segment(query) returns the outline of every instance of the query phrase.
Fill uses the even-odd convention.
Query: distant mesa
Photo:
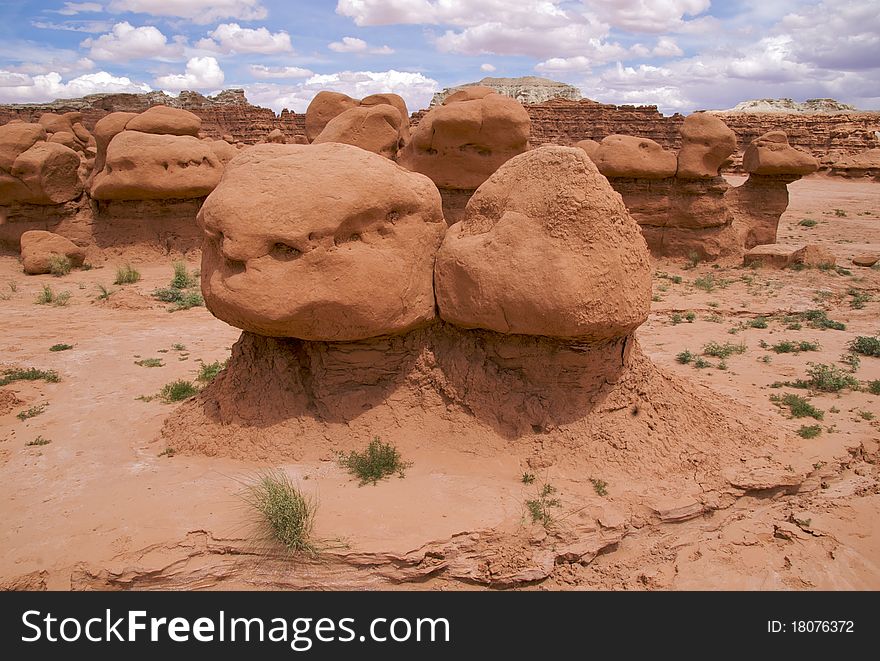
[[[762,99],[742,101],[733,108],[720,112],[771,113],[814,114],[860,112],[860,110],[851,105],[845,104],[829,98],[808,99],[802,103],[797,102],[789,98],[781,98],[777,99]]]
[[[478,82],[470,83],[444,89],[433,96],[431,103],[431,107],[439,105],[449,96],[465,88],[476,86],[490,87],[497,93],[508,96],[524,104],[532,104],[541,103],[556,98],[577,101],[582,98],[580,90],[572,85],[540,77],[529,76],[516,78],[504,78],[486,77]]]

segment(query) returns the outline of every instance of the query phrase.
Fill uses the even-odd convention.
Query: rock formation
[[[521,104],[486,87],[467,87],[446,98],[443,104],[433,109],[422,118],[407,145],[399,154],[398,160],[405,168],[427,175],[441,191],[444,201],[444,211],[448,222],[454,222],[472,193],[478,187],[507,160],[527,150],[529,145],[529,117]]]
[[[10,205],[20,203],[39,205],[56,205],[75,199],[82,193],[82,183],[80,173],[81,155],[71,147],[48,139],[50,135],[43,124],[10,123],[0,127],[0,205]]]
[[[612,135],[603,139],[590,155],[600,172],[607,177],[625,177],[651,179],[663,179],[676,175],[676,155],[664,149],[657,143],[649,139],[623,135]]]
[[[444,89],[433,96],[430,107],[441,105],[448,97],[464,88],[477,86],[488,87],[498,93],[512,98],[523,104],[533,104],[545,102],[556,98],[576,101],[581,99],[581,94],[579,89],[571,85],[541,77],[528,76],[517,78],[501,78],[487,77],[478,82]]]
[[[72,266],[77,267],[83,264],[85,257],[85,252],[71,241],[64,237],[47,231],[33,230],[22,233],[20,241],[21,259],[25,273],[30,274],[45,274],[51,271],[53,259],[58,258],[67,258]]]
[[[681,148],[678,154],[676,177],[683,179],[693,179],[714,178],[718,176],[720,168],[737,147],[736,135],[723,121],[713,115],[705,113],[693,113],[685,119],[681,129]]]
[[[804,245],[771,244],[767,245],[757,245],[744,254],[743,263],[751,266],[781,269],[797,265],[802,265],[808,267],[833,267],[836,263],[836,258],[834,254],[821,246],[810,244]]]
[[[814,99],[808,99],[802,103],[795,102],[790,98],[781,98],[777,99],[761,99],[744,101],[739,103],[733,108],[724,112],[740,112],[763,113],[769,112],[811,114],[820,113],[837,113],[860,112],[854,106],[841,103],[833,99],[826,98]]]
[[[318,145],[267,145],[250,148],[231,162],[220,186],[211,194],[199,213],[199,222],[207,238],[203,245],[202,274],[206,304],[217,317],[244,330],[265,335],[323,341],[349,341],[403,332],[434,319],[433,259],[445,229],[438,191],[426,177],[406,171],[388,160],[352,146],[330,143]]]
[[[307,110],[305,120],[305,135],[309,142],[337,142],[353,145],[395,159],[398,150],[409,140],[410,130],[406,105],[402,98],[395,94],[374,94],[359,101],[339,92],[321,91],[313,98]]]

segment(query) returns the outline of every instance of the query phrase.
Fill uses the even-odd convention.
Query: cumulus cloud
[[[111,0],[108,6],[109,11],[120,12],[144,13],[156,16],[178,17],[191,20],[199,24],[208,24],[222,19],[257,20],[266,18],[267,12],[260,0]]]
[[[683,28],[688,16],[694,17],[706,11],[710,5],[710,0],[665,0],[661,2],[654,0],[615,0],[611,2],[599,0],[587,0],[586,4],[595,10],[600,19],[617,28],[634,32],[647,33],[668,32]]]
[[[329,74],[316,74],[304,82],[292,85],[281,85],[273,83],[256,83],[245,86],[248,99],[255,104],[269,107],[277,111],[287,108],[296,112],[304,112],[314,95],[323,90],[337,91],[358,98],[377,93],[396,93],[403,97],[411,110],[427,107],[432,96],[440,87],[437,81],[427,77],[420,73],[405,72],[393,70],[376,72],[366,71],[346,71]]]
[[[480,67],[481,71],[486,72],[492,72],[496,71],[496,67],[490,63],[483,63]]]
[[[328,48],[338,53],[367,54],[389,55],[394,53],[395,51],[386,45],[379,48],[374,48],[369,46],[366,41],[353,37],[347,36],[338,41],[329,43]]]
[[[105,71],[85,74],[63,83],[62,75],[56,72],[33,76],[24,76],[0,70],[0,102],[46,102],[61,98],[71,98],[100,93],[141,93],[151,91],[150,85],[135,82],[127,77],[117,77]]]
[[[274,67],[258,64],[250,65],[249,70],[253,77],[263,79],[283,79],[306,78],[313,76],[314,72],[308,69],[292,66]]]
[[[81,42],[81,46],[89,49],[89,55],[96,60],[128,61],[126,60],[159,57],[170,57],[181,54],[180,44],[169,44],[167,38],[160,30],[153,26],[133,27],[127,20],[114,25],[110,32],[95,38],[88,38]]]
[[[193,57],[186,62],[185,74],[171,74],[156,77],[155,84],[162,89],[170,91],[215,89],[223,85],[225,76],[217,61],[214,57]]]
[[[284,30],[272,34],[266,27],[260,27],[255,29],[243,28],[237,23],[219,24],[213,31],[208,33],[210,37],[201,40],[195,45],[199,48],[227,54],[232,53],[255,53],[268,54],[289,52],[293,50],[289,34]]]
[[[672,38],[668,37],[661,37],[658,41],[655,47],[651,52],[652,55],[659,57],[676,57],[681,56],[684,54],[682,50]]]

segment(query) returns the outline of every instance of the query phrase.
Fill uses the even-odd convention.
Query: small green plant
[[[880,379],[874,380],[866,382],[866,387],[867,391],[874,395],[880,395]]]
[[[69,274],[72,269],[72,262],[67,256],[63,255],[54,254],[49,257],[49,271],[53,276],[60,277]]]
[[[846,217],[847,215],[846,211],[842,210],[843,209],[835,208],[834,211],[836,217]]]
[[[861,355],[873,357],[880,357],[880,337],[864,336],[857,336],[847,345],[850,351]]]
[[[834,270],[838,275],[845,276],[852,276],[852,271],[843,267],[839,266],[834,266]]]
[[[837,392],[846,388],[854,389],[858,389],[859,383],[852,375],[845,372],[837,366],[831,365],[809,363],[810,367],[807,370],[807,375],[810,377],[807,386],[822,392]]]
[[[685,350],[676,355],[676,360],[681,364],[688,364],[694,359],[694,355],[688,350]]]
[[[171,303],[175,303],[181,301],[184,294],[180,289],[170,288],[160,288],[153,291],[153,297],[162,302]]]
[[[690,251],[687,256],[688,260],[683,268],[690,270],[695,268],[700,262],[700,255],[694,251]]]
[[[164,365],[160,358],[147,358],[135,362],[135,364],[139,366],[151,368],[156,367],[163,367]]]
[[[727,365],[726,361],[722,360],[718,362],[717,368],[720,370],[724,371],[728,369],[728,365]]]
[[[197,376],[197,380],[204,383],[210,382],[227,366],[229,361],[227,360],[221,363],[220,361],[215,361],[211,363],[203,364],[202,365]]]
[[[820,424],[807,426],[805,425],[799,428],[796,433],[800,436],[805,439],[811,439],[819,436],[822,430],[821,426]]]
[[[694,286],[707,292],[713,291],[719,284],[714,275],[710,273],[704,276],[699,277],[694,280]]]
[[[811,219],[802,219],[798,224],[798,225],[809,228],[812,228],[818,225],[818,221]]]
[[[533,484],[536,478],[534,474],[527,472],[523,472],[521,479],[521,483],[528,485]]]
[[[66,291],[57,293],[53,291],[52,287],[48,285],[44,285],[43,288],[36,298],[35,303],[41,305],[45,305],[49,304],[57,306],[65,306],[68,304],[70,297],[70,293]]]
[[[801,320],[808,322],[811,327],[821,329],[845,330],[845,324],[829,319],[825,310],[814,309],[802,312],[798,315]]]
[[[35,439],[26,443],[26,446],[44,446],[50,444],[52,441],[43,437],[42,435],[38,435]]]
[[[97,297],[97,300],[108,300],[115,291],[109,290],[105,285],[98,284],[97,287],[100,293]]]
[[[132,284],[139,281],[141,277],[140,273],[129,264],[117,267],[116,278],[113,284],[118,285]]]
[[[180,379],[165,385],[159,393],[159,397],[166,403],[171,403],[181,401],[193,396],[198,393],[198,389],[194,384],[189,381]]]
[[[560,503],[559,499],[551,497],[558,490],[547,482],[542,487],[538,498],[525,501],[533,522],[537,523],[539,522],[546,527],[552,523],[551,508],[559,507]]]
[[[763,355],[760,359],[762,363],[768,364],[772,362],[772,357],[769,355]]]
[[[692,311],[688,311],[684,316],[685,320],[689,323],[693,323],[695,321],[697,314]]]
[[[703,347],[703,355],[715,357],[722,359],[726,359],[735,354],[742,354],[747,350],[747,346],[743,343],[735,344],[729,342],[722,345],[716,342],[710,342]]]
[[[671,316],[670,320],[672,324],[673,325],[677,325],[681,323],[682,322],[682,318],[681,314],[677,313],[673,313]]]
[[[850,309],[863,309],[866,303],[872,301],[872,296],[867,292],[854,288],[848,288],[847,294],[851,297],[850,304]]]
[[[48,349],[52,352],[56,352],[70,350],[74,348],[74,346],[70,344],[61,343],[53,345]]]
[[[43,404],[36,406],[32,407],[24,411],[19,412],[16,417],[22,421],[35,417],[41,414],[46,408],[49,404]]]
[[[317,554],[317,549],[311,539],[317,506],[314,500],[304,494],[282,470],[270,470],[259,475],[245,487],[243,498],[259,516],[259,534],[267,542],[280,545],[285,552],[290,555],[301,553],[312,555]]]
[[[184,345],[180,343],[175,343],[171,345],[171,349],[178,352],[183,352],[187,351],[187,347]]]
[[[801,323],[797,322],[791,322],[793,323],[789,323],[786,327],[787,330],[792,330],[797,331],[802,329],[802,327]]]
[[[803,341],[793,341],[785,340],[774,344],[770,349],[776,353],[795,353],[811,351],[818,351],[820,348],[819,344],[815,342]]]
[[[180,299],[176,303],[174,307],[169,310],[170,312],[189,309],[195,307],[204,306],[204,300],[200,292],[194,291],[189,291],[184,293]]]
[[[787,393],[781,397],[776,395],[771,395],[770,399],[780,407],[788,407],[792,418],[812,417],[817,420],[822,420],[824,417],[824,412],[811,405],[807,399],[801,396],[790,393]]]
[[[176,450],[174,448],[168,447],[161,452],[156,456],[161,457],[165,456],[169,457],[173,457],[176,453]]]
[[[198,281],[195,275],[189,273],[185,262],[180,261],[173,264],[174,274],[170,283],[170,287],[178,290],[191,288],[197,285]]]
[[[700,369],[708,368],[712,367],[711,363],[705,360],[701,357],[697,357],[693,364],[695,368]]]
[[[51,370],[41,370],[34,368],[29,368],[23,369],[19,368],[5,369],[0,377],[0,386],[4,386],[16,381],[27,381],[42,380],[54,383],[59,382],[60,378],[56,372]]]
[[[597,495],[603,497],[607,495],[607,484],[604,480],[595,478],[590,478],[590,481]]]
[[[361,486],[370,483],[375,486],[379,481],[396,473],[402,478],[410,464],[403,461],[397,448],[390,444],[381,442],[380,437],[375,437],[363,452],[351,451],[348,455],[340,454],[339,463],[353,475],[359,478]]]
[[[862,410],[859,411],[859,416],[863,419],[867,421],[873,420],[875,416],[873,412]]]
[[[766,329],[768,326],[768,322],[767,318],[763,316],[760,316],[753,319],[748,322],[749,327],[759,329]]]
[[[841,355],[840,362],[848,366],[851,373],[855,373],[859,369],[861,361],[858,355],[854,353],[846,353]]]

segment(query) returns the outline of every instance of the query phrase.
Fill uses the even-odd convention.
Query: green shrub
[[[39,415],[44,411],[48,404],[42,404],[30,408],[24,411],[19,412],[16,417],[22,421],[35,417]]]
[[[560,500],[550,497],[558,490],[550,484],[545,483],[542,487],[538,498],[527,500],[526,505],[530,513],[533,522],[539,522],[546,527],[552,523],[551,508],[560,507]]]
[[[200,292],[196,291],[188,291],[183,293],[183,295],[169,311],[173,312],[174,311],[184,310],[205,305],[204,304],[204,300]]]
[[[244,499],[260,517],[259,522],[260,536],[279,545],[289,554],[305,553],[311,555],[317,554],[317,550],[311,539],[317,505],[291,482],[290,478],[282,470],[272,470],[262,474],[245,487]]]
[[[777,353],[796,353],[810,351],[818,351],[820,348],[819,344],[814,342],[802,341],[797,342],[785,340],[772,345],[771,350]]]
[[[814,226],[818,225],[818,221],[811,219],[804,219],[797,223],[801,226],[809,228],[816,227]]]
[[[859,385],[858,381],[850,374],[838,367],[833,365],[818,364],[810,363],[806,373],[809,377],[808,386],[815,390],[826,392],[837,392],[846,388],[858,389]]]
[[[196,380],[207,383],[211,381],[227,366],[229,361],[228,360],[222,362],[218,361],[215,361],[211,363],[203,364],[200,369]]]
[[[849,350],[860,355],[875,357],[880,357],[880,337],[862,336],[858,336],[848,344]]]
[[[876,380],[873,380],[866,383],[866,389],[872,394],[876,395],[880,395],[880,379]]]
[[[814,425],[808,426],[804,425],[799,428],[796,433],[803,438],[807,439],[811,439],[816,437],[820,435],[821,431],[821,425]]]
[[[685,350],[676,355],[676,359],[678,363],[685,364],[689,364],[693,360],[694,356],[689,350]]]
[[[53,345],[49,349],[49,351],[54,352],[64,351],[69,350],[74,348],[73,345],[61,343]]]
[[[773,394],[770,399],[779,406],[785,406],[789,408],[791,416],[795,418],[812,417],[821,421],[824,417],[824,412],[812,406],[807,399],[798,395],[788,393],[780,397]]]
[[[5,369],[1,378],[0,376],[0,386],[4,386],[12,382],[26,380],[26,381],[43,380],[54,383],[60,381],[58,374],[52,370],[41,370],[34,368],[29,368],[23,369],[19,368]]]
[[[118,266],[117,269],[116,278],[114,284],[118,285],[131,284],[138,282],[141,277],[140,273],[129,264],[124,265],[126,266]]]
[[[825,310],[812,309],[803,312],[798,315],[800,319],[808,322],[811,327],[822,329],[845,330],[845,324],[829,319]]]
[[[164,365],[160,358],[148,358],[134,362],[139,366],[151,368],[156,367],[163,367]]]
[[[195,275],[189,273],[185,262],[175,262],[173,265],[174,273],[170,285],[171,288],[176,289],[187,289],[197,285],[198,281]]]
[[[181,401],[193,396],[198,393],[198,388],[189,381],[180,379],[167,384],[161,390],[159,396],[166,403],[171,403]]]
[[[766,329],[768,326],[768,322],[767,318],[763,316],[759,316],[749,321],[748,324],[751,328],[762,329]]]
[[[348,455],[340,454],[339,460],[341,465],[353,475],[359,478],[361,486],[370,483],[375,485],[381,480],[395,473],[404,478],[406,468],[411,465],[403,461],[397,448],[393,445],[381,442],[379,437],[375,437],[363,452],[351,451]]]
[[[872,296],[867,292],[854,288],[848,288],[847,294],[851,297],[850,304],[851,309],[863,309],[866,303],[872,301]]]
[[[35,439],[26,443],[26,446],[44,446],[50,444],[52,441],[43,437],[39,434]]]
[[[49,257],[49,263],[50,273],[56,277],[60,277],[69,274],[72,269],[72,262],[67,256],[54,254]]]
[[[744,343],[736,344],[730,343],[720,344],[716,342],[711,342],[703,347],[703,355],[705,355],[725,359],[735,354],[741,354],[743,353],[748,349]]]

